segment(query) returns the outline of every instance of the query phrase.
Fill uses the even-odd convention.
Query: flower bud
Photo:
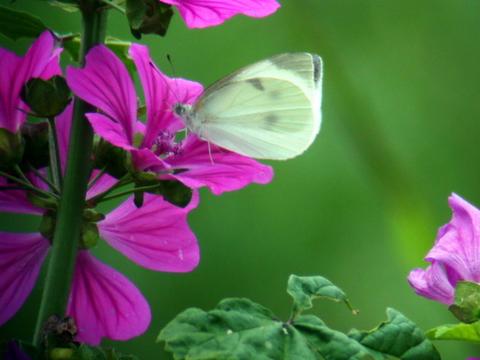
[[[94,167],[98,169],[105,169],[106,172],[116,178],[121,178],[128,172],[127,167],[127,156],[126,151],[122,149],[114,146],[101,139],[96,141],[94,145]]]
[[[44,80],[40,78],[32,78],[23,87],[21,95],[22,100],[28,105],[35,115],[39,117],[50,118],[54,117],[62,113],[71,100],[71,93],[64,78],[60,76],[55,76],[47,80]]]
[[[7,169],[17,164],[21,161],[23,155],[24,149],[24,145],[20,133],[15,134],[10,132],[6,129],[0,128],[0,168]]]
[[[91,222],[86,222],[83,224],[80,245],[81,250],[82,249],[88,249],[93,248],[97,244],[100,237],[98,228],[96,224]]]

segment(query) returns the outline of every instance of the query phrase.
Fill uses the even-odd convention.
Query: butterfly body
[[[278,55],[243,68],[209,86],[193,106],[181,104],[175,105],[174,112],[182,118],[188,129],[203,139],[216,145],[249,157],[264,159],[283,160],[300,155],[309,147],[319,132],[321,120],[321,98],[322,64],[319,56],[307,53],[289,53]]]

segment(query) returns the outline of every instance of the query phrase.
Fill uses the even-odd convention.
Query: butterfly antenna
[[[173,78],[173,80],[175,84],[176,89],[175,90],[174,95],[176,98],[177,103],[181,103],[180,99],[178,98],[179,90],[179,86],[177,80],[177,74],[170,54],[167,53],[166,56],[167,60],[169,63],[171,67]]]

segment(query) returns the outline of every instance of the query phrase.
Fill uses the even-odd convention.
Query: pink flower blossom
[[[417,294],[440,302],[449,305],[453,303],[454,299],[455,289],[457,282],[463,280],[475,282],[480,282],[480,210],[455,194],[449,197],[449,204],[453,213],[451,221],[440,228],[434,246],[424,259],[432,264],[425,269],[413,269],[408,276],[408,281]]]
[[[181,272],[190,271],[196,267],[199,261],[199,250],[197,241],[187,222],[187,214],[198,205],[198,193],[194,192],[192,200],[186,208],[178,208],[165,201],[162,197],[147,194],[142,209],[135,209],[132,196],[121,204],[97,224],[101,237],[131,260],[144,267],[158,271]],[[149,305],[138,289],[123,275],[98,260],[86,250],[82,250],[78,253],[67,313],[75,319],[78,329],[77,340],[93,345],[99,344],[103,336],[114,340],[125,340],[141,334],[147,329],[151,318]],[[1,232],[0,238],[0,326],[14,315],[23,304],[33,287],[50,246],[50,242],[38,233],[11,233]],[[25,192],[18,190],[0,191],[0,210],[15,213],[42,215],[42,210],[30,204]],[[57,131],[62,160],[68,147],[68,135],[71,119],[71,105],[56,119]],[[105,174],[88,193],[88,198],[110,187],[115,180]]]
[[[281,5],[275,0],[226,0],[222,1],[214,0],[159,0],[162,2],[177,7],[182,17],[189,28],[204,28],[221,24],[226,20],[238,14],[241,14],[252,17],[259,18],[268,16],[274,13]]]
[[[27,116],[25,112],[28,108],[25,103],[21,100],[20,95],[23,86],[30,78],[37,77],[47,79],[55,75],[61,74],[61,70],[59,64],[59,60],[62,49],[57,46],[57,41],[51,32],[45,31],[40,36],[32,45],[23,58],[5,49],[0,48],[0,128],[3,128],[15,134],[25,121]]]
[[[105,140],[132,153],[133,160],[138,170],[157,172],[163,179],[176,179],[195,189],[206,186],[215,194],[239,189],[252,182],[263,184],[270,182],[274,173],[271,168],[256,161],[213,145],[208,144],[191,133],[182,141],[175,141],[177,132],[185,128],[184,124],[171,112],[175,103],[193,103],[203,90],[200,84],[182,79],[171,79],[160,72],[154,65],[149,55],[147,47],[135,44],[130,47],[130,54],[137,68],[144,91],[146,107],[146,125],[137,119],[137,98],[133,82],[124,64],[106,47],[98,46],[92,49],[86,57],[86,66],[82,69],[68,68],[67,73],[67,80],[70,87],[76,95],[100,109],[104,113],[88,113],[87,117],[96,133]]]

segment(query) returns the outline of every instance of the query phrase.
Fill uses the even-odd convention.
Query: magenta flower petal
[[[140,208],[136,208],[131,197],[107,215],[106,219],[99,223],[100,235],[113,247],[138,264],[150,269],[158,271],[179,272],[187,272],[193,270],[199,263],[199,247],[195,236],[188,226],[187,215],[198,203],[198,193],[195,191],[191,203],[185,208],[177,207],[167,202],[160,196],[145,194],[144,205]]]
[[[238,14],[243,14],[252,17],[264,17],[272,14],[281,6],[276,0],[225,0],[221,1],[215,0],[160,0],[161,2],[173,5],[177,7],[181,15],[188,27],[193,28],[203,28],[218,25],[222,23],[226,20]]]
[[[186,126],[172,113],[173,106],[177,103],[193,103],[203,90],[203,86],[201,84],[183,79],[172,79],[164,75],[154,64],[149,54],[148,47],[134,43],[130,48],[129,53],[135,63],[144,91],[147,114],[147,123],[144,140],[142,146],[150,148],[161,131],[167,131],[174,132]]]
[[[78,329],[77,340],[92,345],[98,345],[103,337],[115,340],[127,340],[143,333],[147,328],[151,319],[151,315],[149,305],[138,289],[123,275],[94,258],[88,251],[83,250],[78,253],[72,289],[69,301],[67,314],[75,319]]]
[[[260,163],[252,159],[218,147],[210,143],[210,152],[208,143],[199,139],[192,134],[185,141],[179,154],[168,158],[165,161],[174,168],[179,169],[189,169],[173,176],[188,186],[194,188],[205,186],[209,187],[212,192],[217,195],[221,194],[226,191],[231,191],[240,189],[252,182],[262,184],[269,183],[273,177],[273,171],[271,167]]]
[[[26,82],[30,78],[39,77],[45,79],[47,79],[55,75],[61,75],[62,73],[59,62],[59,57],[62,51],[56,38],[50,31],[44,31],[32,45],[22,60],[22,67],[19,76],[24,78]]]
[[[0,326],[8,320],[19,310],[30,293],[34,286],[42,264],[48,251],[49,246],[49,242],[37,233],[12,233],[0,232]]]
[[[449,204],[452,210],[453,214],[452,218],[448,225],[442,228],[434,246],[428,254],[426,258],[427,261],[437,261],[454,270],[461,279],[471,281],[480,282],[480,211],[456,194],[453,194],[449,199]]]
[[[16,90],[15,87],[16,83],[15,80],[18,69],[22,59],[13,53],[1,48],[0,49],[0,127],[8,130],[13,133],[17,132],[25,117],[21,112],[17,111],[16,107],[19,106],[19,97],[14,95]]]
[[[107,190],[115,184],[115,183],[119,180],[111,176],[106,173],[104,173],[100,178],[96,180],[94,184],[88,189],[86,196],[87,199],[90,199],[95,196]],[[93,170],[91,177],[91,181],[92,180],[98,175],[100,171],[98,170]]]
[[[135,168],[139,170],[144,170],[148,169],[153,171],[160,172],[165,171],[171,168],[165,161],[156,155],[149,149],[139,149],[132,151],[132,158]]]
[[[74,93],[82,99],[99,108],[122,128],[127,142],[131,144],[134,136],[137,107],[137,100],[134,85],[125,66],[111,50],[101,44],[90,50],[86,57],[86,66],[82,69],[76,69],[70,66],[67,70],[67,78],[68,84]]]
[[[410,284],[417,294],[443,303],[448,305],[452,303],[454,299],[454,288],[447,278],[447,274],[439,263],[435,262],[425,270],[421,269],[415,269],[411,271],[408,277],[409,284]]]
[[[0,192],[0,212],[7,212],[21,214],[26,214],[41,215],[43,212],[43,210],[31,204],[26,192],[22,190],[5,190]],[[4,178],[0,177],[0,186],[8,186],[12,185],[7,182]]]
[[[113,145],[122,148],[126,150],[131,150],[135,148],[131,145],[132,141],[122,124],[114,121],[106,115],[95,113],[87,113],[86,116],[93,128],[95,133]]]
[[[59,64],[59,57],[62,49],[58,48],[56,39],[49,31],[45,31],[40,36],[32,45],[23,58],[19,57],[12,53],[4,49],[0,49],[0,127],[8,130],[13,133],[17,132],[25,120],[27,106],[20,100],[20,93],[23,86],[30,78],[37,77],[48,79],[54,75],[61,74],[61,70]]]
[[[448,304],[453,303],[456,284],[460,280],[480,282],[480,210],[455,194],[449,197],[449,204],[453,213],[451,221],[439,229],[434,246],[424,259],[432,264],[425,270],[416,269],[411,272],[408,278],[409,283],[419,295]]]

